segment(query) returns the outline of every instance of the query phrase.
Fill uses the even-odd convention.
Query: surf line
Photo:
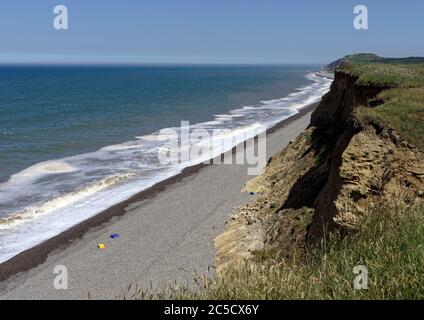
[[[254,124],[248,131],[244,128],[234,130],[228,129],[213,129],[212,133],[205,129],[198,129],[190,130],[190,125],[188,121],[181,121],[180,136],[177,130],[170,128],[164,129],[160,131],[159,135],[164,137],[167,141],[158,151],[158,159],[161,164],[165,166],[194,162],[196,159],[205,164],[235,164],[242,165],[246,164],[253,167],[248,167],[248,175],[256,176],[262,173],[267,161],[266,154],[266,126],[258,124]],[[233,159],[232,148],[236,147],[235,159]],[[216,156],[224,153],[224,160]]]

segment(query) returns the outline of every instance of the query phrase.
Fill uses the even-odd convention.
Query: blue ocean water
[[[205,129],[222,128],[236,130],[259,124],[269,126],[297,113],[300,108],[316,100],[329,89],[330,80],[310,73],[320,68],[316,66],[113,66],[5,66],[0,68],[0,263],[17,254],[158,182],[181,171],[186,164],[172,167],[160,165],[157,160],[157,152],[161,142],[157,135],[158,129],[179,127],[182,119]]]

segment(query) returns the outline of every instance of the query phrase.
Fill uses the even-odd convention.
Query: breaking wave
[[[202,162],[205,158],[192,160],[178,165],[166,166],[160,164],[156,155],[170,136],[159,131],[148,135],[135,137],[134,141],[108,146],[94,152],[39,163],[11,176],[8,181],[0,185],[0,263],[70,228],[75,225],[155,184],[179,173],[186,167]],[[281,121],[298,113],[302,108],[317,101],[329,90],[332,80],[311,73],[306,76],[311,83],[299,88],[287,96],[280,99],[262,101],[256,105],[243,106],[228,113],[216,115],[213,120],[192,125],[191,128],[199,128],[207,130],[226,129],[217,139],[233,141],[232,137],[257,133],[257,128],[261,126],[269,128]],[[226,145],[231,149],[234,145]],[[229,151],[222,149],[220,153]]]

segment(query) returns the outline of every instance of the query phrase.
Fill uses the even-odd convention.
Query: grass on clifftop
[[[291,299],[424,299],[424,205],[422,200],[412,205],[380,204],[367,212],[359,228],[343,237],[337,232],[331,235],[329,240],[320,247],[309,250],[302,261],[287,261],[280,263],[272,262],[273,252],[262,251],[260,257],[265,260],[252,260],[246,262],[212,278],[205,278],[198,281],[199,288],[181,287],[164,291],[158,295],[139,294],[132,297],[139,298],[204,299],[235,300],[266,299],[278,300]],[[398,132],[402,137],[424,151],[424,63],[422,58],[387,59],[372,55],[347,56],[342,62],[341,71],[357,77],[357,84],[386,88],[376,99],[382,102],[376,107],[363,107],[358,109],[358,117],[362,120],[380,123]],[[355,290],[353,284],[355,277],[354,266],[365,266],[368,270],[369,281],[367,290]]]
[[[378,98],[385,102],[382,105],[372,108],[363,107],[358,109],[357,114],[359,118],[368,122],[376,122],[387,126],[397,131],[405,140],[414,145],[424,152],[424,87],[419,88],[397,89],[393,89],[382,92]]]
[[[371,63],[364,63],[356,64],[344,63],[341,70],[346,73],[358,77],[357,84],[364,85],[369,85],[385,87],[415,87],[424,86],[424,63],[410,64]]]
[[[340,70],[345,73],[358,77],[357,84],[374,86],[387,88],[376,98],[383,103],[374,108],[367,107],[359,108],[357,114],[360,119],[370,122],[375,122],[393,129],[397,131],[403,138],[424,152],[424,58],[384,58],[370,54],[362,54],[344,57]]]
[[[335,234],[322,248],[315,249],[308,253],[306,263],[289,262],[276,265],[250,261],[212,279],[204,279],[199,282],[199,288],[195,289],[180,287],[159,295],[149,296],[142,294],[131,298],[213,299],[227,299],[231,300],[248,299],[366,299],[424,299],[424,205],[416,205],[409,207],[385,208],[380,206],[370,212],[359,230],[343,238]],[[368,290],[355,290],[352,283],[357,275],[352,271],[357,264],[368,267]]]
[[[381,57],[375,54],[371,53],[360,53],[356,54],[348,55],[341,60],[346,63],[364,64],[368,63],[393,64],[407,64],[424,63],[424,57],[418,57],[396,58],[391,58]]]

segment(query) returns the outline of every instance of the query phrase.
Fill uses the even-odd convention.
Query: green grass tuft
[[[379,123],[395,130],[408,142],[416,146],[419,150],[424,151],[424,87],[419,88],[397,89],[388,90],[381,93],[378,98],[385,102],[383,104],[374,108],[368,108],[362,107],[357,110],[357,116],[363,121]]]

